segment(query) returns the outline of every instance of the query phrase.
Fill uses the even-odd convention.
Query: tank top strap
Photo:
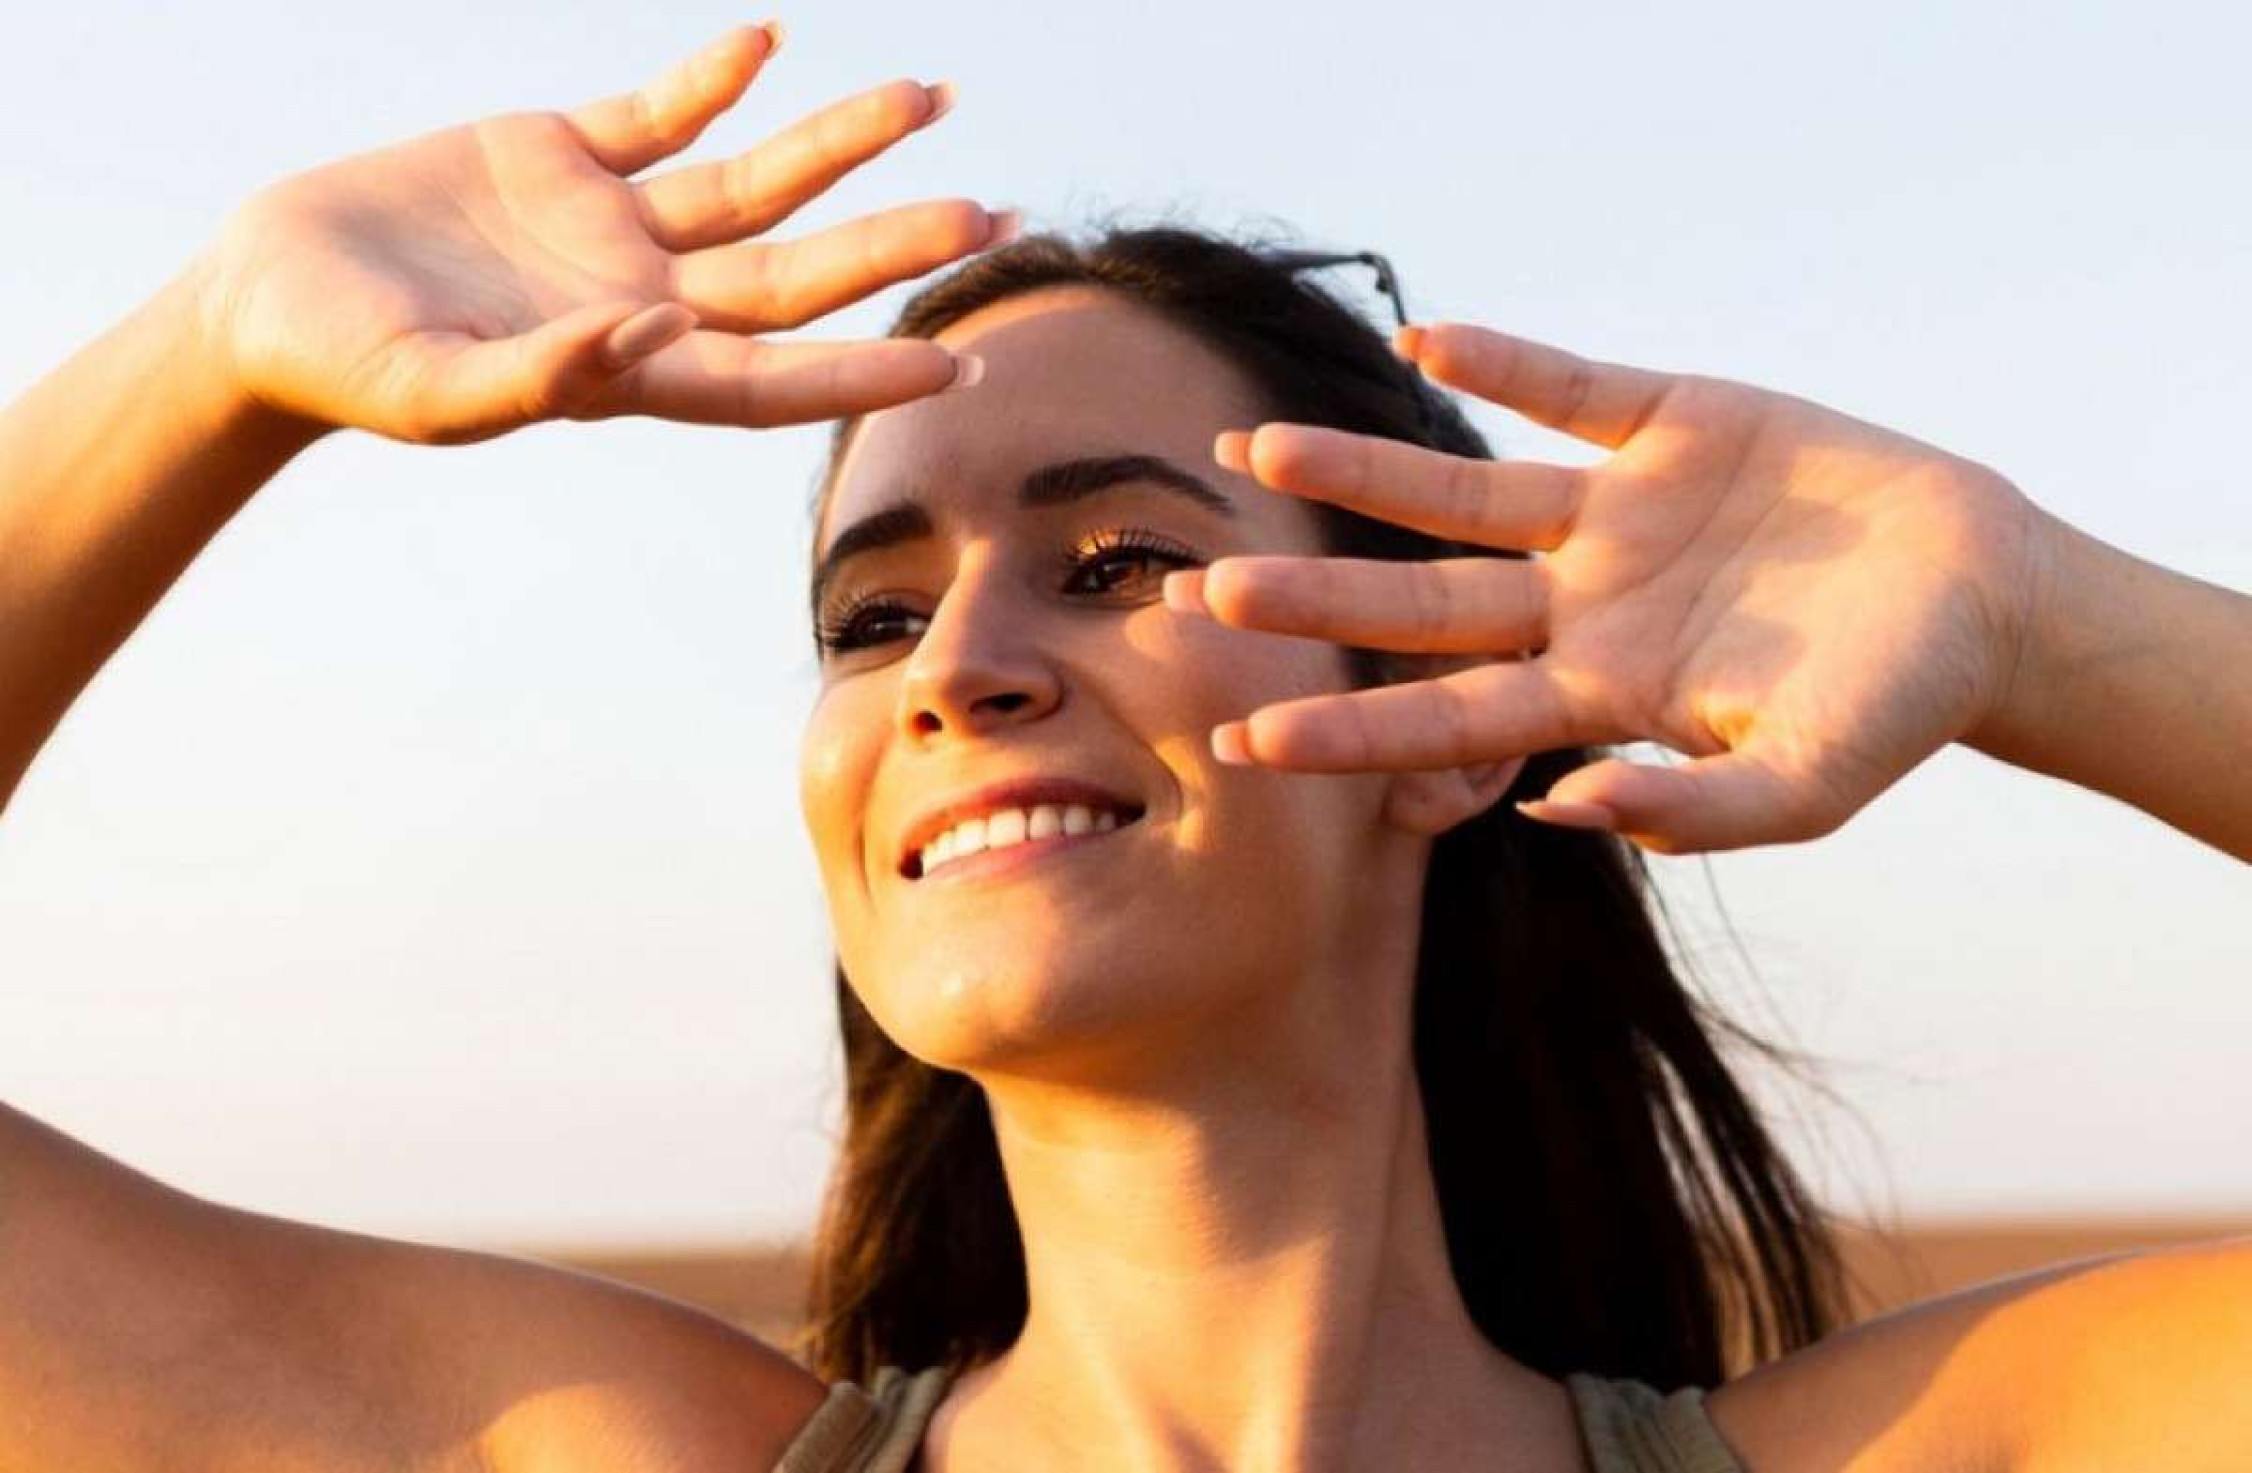
[[[1723,1441],[1704,1408],[1704,1389],[1689,1385],[1667,1395],[1638,1380],[1573,1373],[1565,1377],[1594,1473],[1746,1473],[1740,1462]]]
[[[1690,1386],[1665,1394],[1638,1380],[1573,1373],[1565,1379],[1593,1473],[1747,1473],[1709,1420],[1701,1388]],[[926,1428],[952,1377],[943,1364],[914,1372],[886,1364],[866,1389],[847,1379],[832,1384],[827,1398],[785,1451],[773,1473],[905,1473],[913,1464]]]
[[[914,1461],[926,1426],[950,1379],[950,1368],[940,1364],[912,1373],[894,1365],[885,1365],[865,1389],[849,1379],[832,1383],[827,1398],[788,1446],[773,1473],[904,1473]]]

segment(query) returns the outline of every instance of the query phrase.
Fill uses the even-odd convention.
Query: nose
[[[951,581],[906,662],[900,689],[898,716],[903,735],[926,741],[944,734],[969,735],[1048,715],[1061,702],[1062,682],[1038,639],[1039,619],[992,569],[964,566]]]

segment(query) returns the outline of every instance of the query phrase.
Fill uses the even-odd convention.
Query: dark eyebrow
[[[1043,466],[1026,475],[1017,492],[1020,506],[1048,507],[1071,503],[1126,482],[1146,483],[1173,492],[1218,515],[1233,518],[1238,514],[1234,503],[1198,477],[1163,457],[1138,454],[1073,459]],[[903,500],[855,522],[840,532],[820,559],[811,581],[811,606],[818,619],[825,589],[843,563],[857,555],[932,535],[934,527],[928,510],[918,501]]]
[[[1123,455],[1063,461],[1039,468],[1028,475],[1019,488],[1019,503],[1029,507],[1053,506],[1080,499],[1123,482],[1142,481],[1174,491],[1210,511],[1229,518],[1237,515],[1234,504],[1198,477],[1162,457],[1150,455]]]

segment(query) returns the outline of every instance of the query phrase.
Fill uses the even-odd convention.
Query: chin
[[[1211,976],[1203,967],[1177,957],[1169,967],[1160,958],[1095,947],[1084,957],[1049,958],[1035,967],[1023,959],[963,957],[960,948],[948,959],[881,971],[882,987],[859,990],[863,1002],[891,1038],[904,1050],[930,1066],[971,1074],[994,1073],[1059,1079],[1099,1064],[1107,1073],[1120,1055],[1142,1054],[1192,1023],[1211,1004],[1212,990],[1197,979]]]

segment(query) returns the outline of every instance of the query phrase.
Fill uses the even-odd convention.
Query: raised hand
[[[1014,221],[961,198],[909,204],[786,243],[754,242],[849,171],[944,114],[951,91],[901,80],[831,106],[733,159],[629,178],[687,146],[743,93],[776,49],[778,30],[745,26],[732,31],[649,87],[563,112],[520,112],[459,126],[292,176],[257,194],[235,214],[194,271],[200,326],[217,358],[254,400],[323,425],[354,425],[407,441],[447,443],[483,439],[536,420],[642,414],[693,422],[762,426],[829,418],[899,403],[948,386],[958,362],[930,342],[768,343],[752,335],[797,325],[1006,238]]]
[[[1406,770],[1489,762],[1550,749],[1651,739],[1690,757],[1676,766],[1602,760],[1571,773],[1524,810],[1547,822],[1613,829],[1654,851],[1708,850],[1814,837],[1830,831],[1941,745],[1974,735],[2011,686],[2053,522],[1994,471],[1806,401],[1732,382],[1610,365],[1470,326],[1403,329],[1397,348],[1431,377],[1613,451],[1591,467],[1465,459],[1401,443],[1314,427],[1272,424],[1221,436],[1215,457],[1263,485],[1472,544],[1545,554],[1396,563],[1330,558],[1236,557],[1168,578],[1168,603],[1236,626],[1429,655],[1483,656],[1429,679],[1269,706],[1214,732],[1215,751],[1233,759],[1302,771]]]

